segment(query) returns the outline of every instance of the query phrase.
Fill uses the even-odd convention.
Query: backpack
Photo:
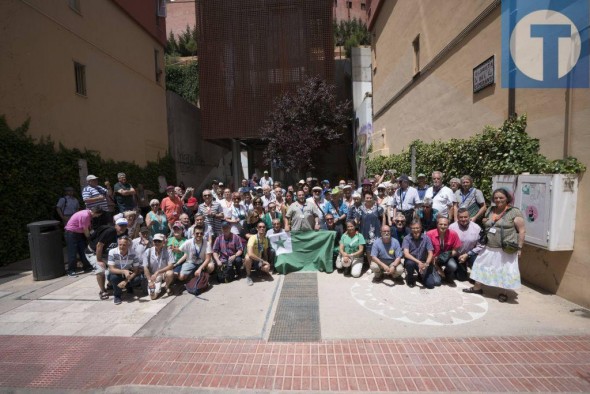
[[[236,273],[234,266],[232,263],[227,262],[219,266],[216,267],[216,275],[218,283],[230,283],[235,279]]]
[[[207,290],[209,286],[209,274],[205,271],[201,271],[200,275],[191,279],[185,286],[187,292],[196,296]]]

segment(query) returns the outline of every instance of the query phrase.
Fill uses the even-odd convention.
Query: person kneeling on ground
[[[266,225],[261,220],[257,225],[257,232],[256,236],[251,236],[248,241],[247,246],[247,253],[244,261],[244,265],[246,272],[246,281],[247,285],[251,286],[253,285],[253,281],[251,277],[251,270],[253,268],[265,273],[270,273],[271,267],[268,254],[269,250],[269,242],[267,237],[266,239]]]
[[[226,221],[222,221],[222,234],[216,238],[213,248],[213,258],[218,270],[217,278],[220,283],[227,283],[233,281],[239,274],[242,264],[243,247],[240,237],[237,235],[232,233],[232,224]]]
[[[383,225],[381,229],[381,237],[374,242],[371,252],[371,262],[370,267],[374,275],[373,282],[379,282],[384,274],[389,275],[394,279],[400,277],[403,273],[404,269],[401,261],[402,257],[402,251],[401,246],[397,240],[392,238],[389,226]]]
[[[461,242],[457,234],[452,230],[448,229],[449,225],[449,219],[440,215],[437,219],[437,228],[429,231],[425,234],[430,238],[433,246],[434,266],[441,278],[445,278],[450,283],[454,283],[455,272],[457,269],[457,263],[455,259],[458,255],[457,249],[461,246]]]
[[[157,298],[161,292],[162,282],[167,272],[172,271],[174,264],[174,257],[165,246],[165,236],[162,234],[155,234],[153,241],[154,246],[147,249],[144,254],[143,261],[143,267],[145,279],[147,280],[147,286],[148,292],[152,300]],[[166,278],[170,281],[170,277]],[[168,289],[168,283],[166,283],[167,287]]]
[[[167,275],[174,275],[180,281],[190,280],[194,276],[199,276],[204,268],[210,274],[214,272],[215,266],[212,260],[211,244],[203,239],[205,231],[204,227],[200,226],[195,226],[193,233],[193,239],[186,242],[180,246],[180,251],[185,254],[176,262],[175,266],[181,266],[179,273],[172,271],[172,274],[168,270]],[[167,293],[172,295],[172,290],[168,286]],[[167,278],[166,283],[173,282]]]
[[[133,287],[141,286],[140,260],[131,247],[131,239],[127,236],[123,236],[118,238],[118,247],[109,251],[108,256],[108,265],[109,269],[108,280],[113,287],[114,297],[114,304],[119,305],[121,302],[122,289],[126,288],[129,295],[133,295]]]
[[[343,269],[347,269],[353,277],[360,277],[363,265],[363,255],[366,242],[363,234],[357,231],[356,225],[353,220],[348,220],[346,223],[346,233],[342,235],[339,245],[340,253],[336,260],[336,266],[340,273]]]
[[[415,220],[410,224],[411,236],[404,238],[402,246],[404,252],[406,273],[407,271],[406,281],[407,285],[412,288],[415,284],[414,272],[417,270],[424,286],[431,289],[435,286],[440,286],[440,277],[437,282],[432,274],[433,270],[433,246],[431,240],[427,235],[422,233],[422,226],[419,220]]]

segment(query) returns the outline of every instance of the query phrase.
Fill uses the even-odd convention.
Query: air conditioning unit
[[[555,174],[541,175],[523,174],[521,175],[499,175],[492,178],[494,189],[501,187],[505,188],[513,197],[513,205],[521,210],[525,219],[526,231],[525,242],[552,251],[564,251],[573,250],[577,202],[578,180],[577,176],[572,174]]]

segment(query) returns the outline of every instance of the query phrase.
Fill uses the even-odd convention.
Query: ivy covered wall
[[[486,126],[482,132],[467,139],[455,139],[426,143],[416,139],[408,149],[390,156],[380,156],[367,161],[367,174],[381,174],[384,169],[394,169],[399,176],[401,173],[410,174],[411,168],[411,146],[416,148],[416,174],[423,173],[428,175],[437,170],[443,172],[445,184],[453,177],[459,178],[463,175],[473,176],[475,186],[482,190],[487,199],[491,198],[492,176],[519,174],[526,172],[533,174],[547,174],[556,173],[569,174],[585,172],[586,166],[572,156],[562,160],[550,160],[539,153],[540,145],[539,140],[531,137],[526,133],[527,119],[526,114],[506,121],[501,127]]]
[[[27,134],[28,122],[15,129],[9,127],[4,116],[0,116],[0,165],[2,181],[0,183],[0,229],[0,266],[29,257],[29,250],[26,224],[36,221],[53,219],[56,202],[63,193],[64,186],[71,186],[78,190],[79,181],[78,160],[84,158],[87,162],[88,172],[99,177],[101,181],[108,178],[114,186],[117,172],[125,172],[133,185],[143,184],[145,188],[155,192],[159,191],[158,178],[162,174],[171,185],[176,183],[175,165],[173,159],[167,156],[141,167],[134,163],[101,159],[100,152],[71,149],[60,146],[56,148],[54,142],[49,139],[35,140]],[[79,191],[75,194],[83,206]]]

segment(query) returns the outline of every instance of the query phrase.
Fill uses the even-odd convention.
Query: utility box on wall
[[[530,175],[501,175],[492,177],[494,189],[502,187],[508,190],[513,197],[513,205],[521,210],[525,219],[526,229],[526,243],[545,248],[551,251],[562,251],[573,250],[578,186],[578,180],[576,175],[557,174],[539,175]]]

